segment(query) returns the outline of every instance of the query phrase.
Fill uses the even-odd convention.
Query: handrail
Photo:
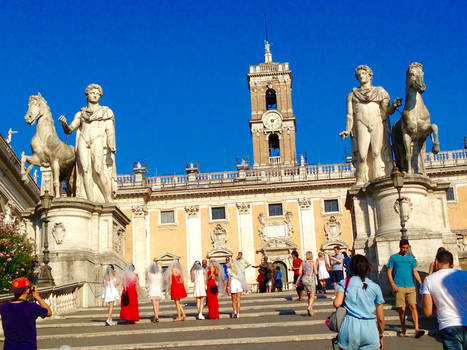
[[[84,282],[73,282],[75,283],[71,283],[59,286],[43,287],[39,287],[39,292],[40,296],[44,299],[48,298],[51,294],[54,294],[59,295],[69,293],[77,288],[83,287],[82,286],[86,283]],[[0,304],[10,301],[14,299],[14,295],[12,294],[6,294],[4,295],[0,295]]]

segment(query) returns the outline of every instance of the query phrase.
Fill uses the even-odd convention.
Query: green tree
[[[6,223],[5,224],[3,215],[0,215],[0,294],[10,294],[12,281],[16,278],[25,276],[31,279],[34,269],[34,251],[33,244],[30,239],[20,233],[17,225]]]

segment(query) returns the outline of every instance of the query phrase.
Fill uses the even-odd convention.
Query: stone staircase
[[[172,300],[161,300],[160,322],[156,324],[150,323],[153,315],[151,303],[140,299],[140,321],[132,325],[127,325],[119,320],[119,306],[114,309],[114,321],[118,321],[118,325],[111,327],[104,326],[108,309],[104,307],[94,307],[44,320],[37,323],[39,349],[58,349],[62,344],[70,345],[74,350],[79,349],[163,349],[167,348],[188,349],[286,349],[293,345],[294,349],[331,349],[331,339],[337,335],[329,331],[324,322],[327,316],[333,311],[332,300],[329,296],[318,296],[314,307],[315,313],[313,317],[307,316],[306,301],[296,301],[296,294],[289,292],[267,294],[250,294],[242,296],[242,306],[239,320],[230,318],[232,309],[230,299],[225,296],[219,299],[220,320],[196,320],[196,303],[193,297],[184,300],[187,319],[183,322],[171,322],[176,312]],[[397,313],[390,305],[385,305],[386,326],[386,336],[395,338],[399,325]],[[430,341],[436,343],[434,339],[426,337]],[[405,347],[393,347],[401,350]],[[414,333],[409,329],[408,334]],[[425,345],[425,349],[431,349]]]

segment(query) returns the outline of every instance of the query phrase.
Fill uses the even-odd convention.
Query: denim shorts
[[[440,335],[442,339],[443,347],[444,350],[463,350],[467,348],[467,326],[460,326],[456,327],[448,327],[440,330]]]

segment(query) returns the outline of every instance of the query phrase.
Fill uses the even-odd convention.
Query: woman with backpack
[[[336,297],[334,301],[334,307],[338,308],[343,305],[346,310],[346,314],[342,322],[337,339],[338,346],[342,349],[347,350],[355,350],[359,349],[376,350],[383,347],[383,335],[385,324],[383,308],[385,302],[383,298],[380,286],[372,281],[367,277],[371,269],[371,265],[365,256],[359,254],[352,257],[350,263],[350,277],[339,282]]]

